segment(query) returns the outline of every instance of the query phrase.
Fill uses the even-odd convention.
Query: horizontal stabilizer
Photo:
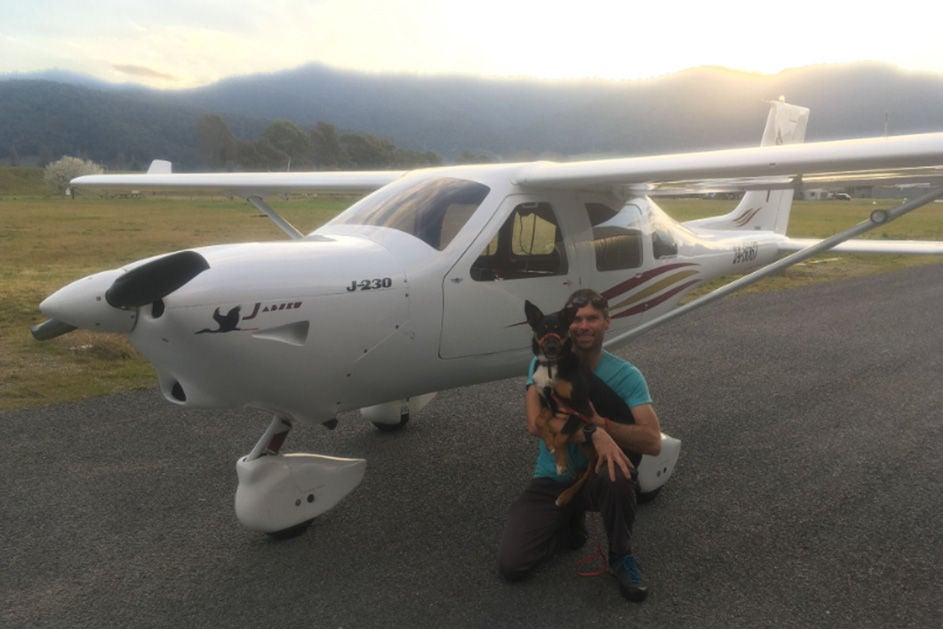
[[[834,246],[831,250],[836,252],[851,253],[872,253],[910,255],[943,255],[943,241],[893,240],[878,240],[852,239]],[[821,240],[800,238],[787,238],[779,247],[781,251],[798,251],[817,244]]]

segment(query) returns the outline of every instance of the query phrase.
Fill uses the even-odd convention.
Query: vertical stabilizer
[[[805,137],[809,114],[808,108],[788,104],[781,100],[770,102],[770,109],[761,143],[761,146],[802,143]]]
[[[774,190],[755,190],[746,192],[735,209],[727,215],[687,222],[687,226],[694,229],[736,230],[770,230],[782,234],[786,232],[794,193],[793,189],[778,189]],[[788,104],[781,100],[770,102],[770,109],[760,146],[799,143],[804,142],[810,109]]]

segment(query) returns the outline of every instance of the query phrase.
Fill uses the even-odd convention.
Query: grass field
[[[63,198],[44,192],[39,169],[0,168],[0,410],[39,406],[157,385],[153,370],[122,336],[76,331],[45,343],[34,342],[28,328],[44,319],[37,306],[46,296],[75,279],[141,258],[180,249],[224,242],[284,239],[282,232],[245,202],[215,197]],[[752,290],[781,289],[804,284],[885,271],[940,260],[936,258],[895,256],[859,256],[827,254],[765,281]],[[888,200],[872,206],[871,201],[797,202],[789,232],[795,236],[824,237],[866,219],[872,208],[892,206]],[[311,231],[351,203],[351,198],[313,196],[272,201],[272,205],[301,231]],[[922,209],[887,226],[872,237],[943,240],[943,205]],[[659,202],[675,219],[686,220],[730,211],[732,201],[667,200]]]

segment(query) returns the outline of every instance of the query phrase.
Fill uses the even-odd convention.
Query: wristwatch
[[[592,435],[597,429],[596,425],[592,424],[588,424],[583,427],[583,433],[586,444],[592,445]]]

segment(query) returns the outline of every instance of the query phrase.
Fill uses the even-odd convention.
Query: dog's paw
[[[565,491],[561,493],[555,501],[555,507],[563,507],[567,505],[571,500],[573,498],[574,492],[570,491]]]

